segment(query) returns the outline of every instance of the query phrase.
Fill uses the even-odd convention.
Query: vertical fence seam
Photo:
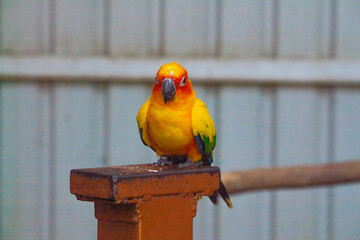
[[[329,110],[328,121],[328,151],[327,162],[332,163],[334,160],[335,136],[335,113],[336,109],[335,100],[335,90],[332,86],[328,93],[328,106]],[[332,240],[334,239],[333,235],[334,233],[333,229],[334,225],[334,188],[330,186],[327,192],[327,197],[328,205],[327,212],[327,239]]]
[[[328,54],[328,57],[331,58],[335,58],[336,56],[337,34],[338,28],[337,24],[338,16],[337,10],[338,12],[338,4],[337,0],[331,0],[330,5],[330,33],[329,31],[330,37],[329,35],[330,39]]]
[[[103,110],[104,108],[103,117],[103,134],[104,132],[103,147],[104,154],[103,157],[103,163],[102,161],[103,166],[109,166],[110,162],[110,135],[111,123],[110,118],[111,114],[110,101],[110,85],[106,84],[103,88],[104,99],[103,103],[104,105]]]
[[[56,52],[56,0],[48,0],[49,2],[49,42],[49,54],[55,54]]]
[[[274,167],[278,165],[277,160],[277,152],[278,130],[278,101],[277,96],[278,88],[274,86],[271,92],[271,134],[271,155],[270,159],[271,161],[271,165]],[[276,225],[277,197],[276,192],[271,192],[270,195],[270,238],[271,240],[275,240],[277,238]]]
[[[3,200],[3,194],[2,183],[3,183],[2,179],[3,173],[2,175],[3,165],[3,142],[2,140],[3,138],[1,133],[0,136],[0,203],[1,203],[5,202]],[[3,110],[2,95],[3,83],[0,78],[0,132],[3,133],[4,129],[3,128]],[[2,209],[3,205],[1,204],[0,205],[0,239],[2,238],[3,234]],[[0,4],[0,20],[1,18],[1,2]],[[1,28],[1,24],[0,22],[0,26]]]
[[[159,40],[158,53],[158,57],[163,57],[165,54],[165,27],[166,27],[165,23],[166,19],[165,12],[166,4],[166,0],[160,0],[159,8]]]
[[[222,125],[221,120],[221,110],[220,105],[221,107],[221,99],[220,94],[221,89],[222,89],[220,84],[214,84],[213,86],[215,89],[215,97],[214,112],[215,114],[214,119],[215,123],[217,123],[217,127],[220,129]],[[217,206],[214,210],[214,217],[213,215],[214,220],[213,225],[214,223],[213,230],[213,240],[220,240],[221,223],[221,219],[219,219],[219,216],[221,216],[221,210],[220,206]],[[218,163],[221,163],[221,159],[219,157],[219,151],[215,151],[215,156],[216,158]],[[219,138],[217,138],[217,141],[222,140]],[[219,142],[217,142],[217,145],[219,145]]]
[[[109,56],[110,54],[110,45],[111,27],[111,20],[110,22],[111,16],[111,4],[110,0],[103,0],[104,8],[103,15],[104,13],[103,20],[103,55],[105,56]]]
[[[49,98],[49,108],[50,106],[49,115],[49,139],[50,137],[49,152],[50,157],[49,166],[49,234],[48,239],[51,240],[56,239],[56,108],[55,83],[51,83],[50,87]]]
[[[3,27],[3,15],[2,17],[3,13],[2,12],[3,8],[2,6],[3,2],[4,1],[0,0],[0,53],[2,53],[3,52],[2,47],[3,43],[2,43]],[[1,78],[0,80],[1,82]]]
[[[271,57],[274,58],[278,57],[279,39],[279,27],[280,15],[279,17],[280,9],[280,5],[279,0],[273,0],[272,5],[273,3],[273,19],[272,36]]]
[[[36,86],[36,119],[36,146],[37,144],[36,153],[36,157],[40,164],[44,164],[43,154],[44,150],[44,136],[46,135],[46,131],[41,130],[43,125],[44,127],[46,118],[44,120],[45,105],[42,101],[42,95],[44,91],[45,85],[46,87],[46,82],[40,80],[37,84],[33,84]],[[39,217],[40,221],[38,223],[38,229],[36,229],[38,239],[44,239],[41,236],[40,230],[43,226],[45,214],[44,215],[43,205],[44,201],[41,200],[36,203],[36,208],[39,208]],[[44,184],[42,181],[44,178],[42,170],[42,167],[38,167],[34,173],[37,177],[36,181],[40,182],[39,183],[35,191],[39,191],[43,195],[45,194],[41,191],[44,189]],[[45,193],[47,189],[46,188]]]
[[[215,19],[216,17],[215,24],[215,54],[214,52],[215,58],[219,58],[221,56],[222,34],[222,22],[223,8],[223,4],[222,0],[216,0],[216,8],[215,12],[216,14]]]

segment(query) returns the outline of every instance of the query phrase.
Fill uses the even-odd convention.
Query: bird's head
[[[188,78],[188,74],[185,68],[175,62],[171,63],[167,63],[160,67],[155,78],[154,91],[161,91],[162,98],[165,104],[176,99],[176,96],[179,96],[183,97],[192,94],[193,91],[191,82]]]

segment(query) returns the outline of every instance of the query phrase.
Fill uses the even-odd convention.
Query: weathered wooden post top
[[[219,189],[220,172],[219,168],[206,166],[181,168],[174,166],[157,167],[149,164],[113,167],[78,169],[72,170],[70,176],[70,190],[79,200],[95,202],[95,216],[98,221],[98,240],[122,240],[126,239],[139,240],[187,240],[192,239],[193,225],[193,218],[196,214],[197,202],[200,196],[209,196]]]

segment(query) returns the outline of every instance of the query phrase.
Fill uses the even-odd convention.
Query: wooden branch
[[[239,193],[250,191],[256,191],[270,189],[303,188],[301,187],[313,187],[325,185],[329,185],[346,183],[360,181],[360,160],[346,162],[325,164],[321,165],[296,166],[288,167],[267,168],[227,172],[222,175],[222,180],[230,194]]]

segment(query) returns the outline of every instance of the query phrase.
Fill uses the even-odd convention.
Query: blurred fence
[[[1,52],[8,54],[34,54],[85,55],[133,56],[140,57],[148,56],[195,57],[240,57],[244,58],[269,57],[289,57],[322,58],[336,57],[347,58],[359,58],[360,46],[360,30],[356,23],[360,21],[358,0],[321,0],[317,1],[303,0],[296,1],[284,0],[244,0],[240,1],[222,0],[179,1],[175,0],[130,1],[126,0],[80,0],[76,1],[64,0],[4,0],[1,4]]]
[[[1,216],[0,239],[96,239],[96,223],[92,204],[78,203],[69,192],[69,169],[148,162],[155,161],[154,153],[143,146],[139,138],[135,119],[138,109],[150,95],[151,81],[161,62],[176,59],[188,69],[198,95],[206,103],[216,123],[219,141],[215,151],[215,162],[223,171],[277,165],[308,164],[360,158],[360,76],[359,72],[360,44],[360,2],[355,0],[323,1],[214,1],[132,1],[90,0],[74,1],[6,0],[0,2],[0,96]],[[253,193],[233,197],[234,210],[228,210],[225,206],[215,207],[206,199],[200,201],[194,227],[195,239],[357,239],[360,234],[360,189],[359,184],[339,187],[307,190]],[[126,57],[131,57],[130,73],[125,69],[106,79],[101,76],[112,69],[110,62],[98,69],[88,68],[89,74],[77,74],[81,65],[87,62],[82,58],[67,60],[75,56],[90,59],[120,57],[126,62]],[[295,69],[304,79],[294,79],[290,66],[298,64],[293,58],[300,58],[304,62]],[[242,76],[248,65],[253,66],[255,77]],[[260,59],[266,58],[272,77],[268,77]],[[276,68],[278,59],[289,62],[288,67]],[[323,68],[318,63],[330,61],[334,64]],[[209,64],[213,67],[204,73],[198,73]],[[198,57],[209,58],[209,62],[193,59]],[[221,69],[225,69],[222,74],[211,77],[211,71],[221,74]],[[60,72],[57,78],[50,70],[55,69]],[[343,79],[337,72],[345,68]],[[139,58],[155,57],[144,62]],[[242,64],[229,58],[241,59]],[[48,55],[43,62],[41,55]]]

